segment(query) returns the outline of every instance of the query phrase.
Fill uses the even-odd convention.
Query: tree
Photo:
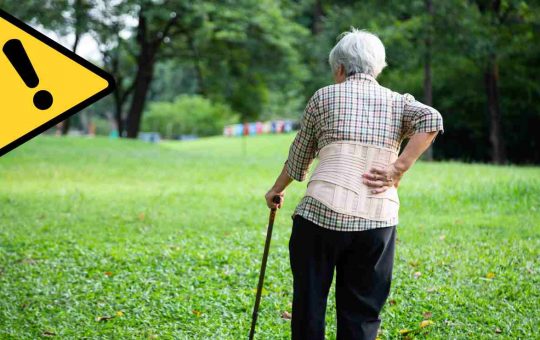
[[[157,1],[143,0],[126,0],[113,4],[104,2],[100,21],[96,29],[96,37],[100,41],[101,51],[106,68],[116,77],[118,87],[114,94],[115,102],[115,119],[120,135],[125,131],[128,138],[137,138],[143,113],[154,74],[155,66],[164,55],[162,54],[164,45],[193,29],[193,16],[197,8],[196,4],[186,0]],[[138,22],[135,26],[126,25],[127,20],[131,22],[133,18]],[[128,105],[126,117],[124,121],[124,107]],[[133,77],[128,75],[134,73]]]
[[[130,106],[128,110],[126,131],[127,129],[127,138],[136,138],[138,134],[148,91],[152,80],[158,53],[164,41],[174,35],[182,31],[177,25],[181,16],[186,16],[187,4],[180,2],[174,2],[180,13],[178,13],[166,7],[150,1],[144,1],[139,5],[138,16],[138,23],[136,31],[136,41],[139,49],[137,57],[137,69],[134,81],[133,89],[133,93]]]
[[[299,45],[307,34],[308,30],[290,19],[290,12],[284,11],[276,1],[239,0],[234,8],[228,3],[205,2],[201,6],[193,16],[192,28],[174,37],[160,52],[161,61],[174,60],[175,66],[183,68],[176,71],[177,77],[189,77],[195,86],[182,86],[183,91],[204,95],[215,102],[226,102],[236,111],[240,113],[242,121],[261,118],[268,118],[279,115],[291,117],[299,110],[303,100],[303,89],[302,82],[307,76],[307,68],[303,65]],[[162,78],[157,81],[162,89]],[[178,79],[172,79],[174,83],[179,83]]]
[[[89,22],[92,18],[88,14],[94,5],[91,1],[85,0],[69,0],[67,3],[66,10],[63,14],[67,24],[63,25],[66,29],[63,34],[70,33],[74,35],[73,43],[71,48],[72,52],[76,53],[81,38],[83,34],[87,33],[89,26]],[[66,135],[68,133],[70,126],[70,118],[66,118],[61,124],[62,135]]]
[[[433,96],[432,73],[432,57],[433,51],[432,47],[433,41],[433,18],[434,14],[433,1],[431,0],[425,0],[426,13],[428,20],[426,27],[426,32],[424,42],[424,80],[423,84],[424,90],[424,103],[429,106],[433,106]],[[425,159],[429,160],[433,160],[433,145],[429,145],[431,146],[426,150],[425,155]]]
[[[506,137],[503,131],[503,117],[504,113],[501,107],[501,96],[500,91],[501,77],[499,65],[517,51],[523,52],[524,46],[519,46],[526,36],[530,36],[534,22],[528,22],[527,16],[534,20],[529,14],[532,9],[523,1],[478,0],[470,2],[472,8],[468,11],[476,20],[476,24],[471,28],[472,50],[472,56],[482,70],[489,125],[489,139],[491,146],[491,159],[493,163],[500,164],[506,163],[508,158],[506,144]]]
[[[135,83],[133,75],[136,71],[136,44],[131,37],[129,23],[132,18],[133,6],[128,3],[113,4],[109,2],[105,2],[97,15],[98,19],[94,22],[92,33],[101,53],[104,68],[113,76],[116,81],[116,87],[113,93],[113,103],[114,119],[119,136],[123,136],[125,131],[125,116],[124,112],[125,106],[134,88]]]

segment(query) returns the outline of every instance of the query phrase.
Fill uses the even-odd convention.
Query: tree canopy
[[[157,0],[54,0],[28,1],[0,0],[0,7],[27,22],[72,38],[70,49],[77,51],[84,34],[96,40],[100,57],[95,62],[113,74],[118,84],[117,92],[91,111],[98,116],[113,117],[122,136],[136,137],[147,113],[157,117],[158,102],[171,102],[170,107],[186,107],[175,102],[179,95],[190,95],[206,99],[219,107],[226,107],[240,122],[276,118],[299,118],[306,102],[316,89],[332,83],[327,57],[338,35],[352,26],[371,31],[380,36],[387,49],[388,66],[379,77],[380,84],[400,92],[408,92],[441,112],[445,121],[445,134],[438,139],[433,152],[433,158],[518,163],[540,162],[540,135],[534,129],[540,127],[539,34],[540,14],[538,1],[498,0],[419,0],[401,1],[251,0],[221,1]]]

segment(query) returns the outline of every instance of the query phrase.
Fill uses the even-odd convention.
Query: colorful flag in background
[[[250,135],[255,135],[275,133],[288,133],[293,131],[295,126],[295,121],[289,120],[274,120],[276,121],[254,122],[248,122],[241,124],[234,124],[225,126],[223,130],[223,135],[228,137]]]

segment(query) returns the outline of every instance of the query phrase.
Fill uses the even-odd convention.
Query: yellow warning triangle
[[[4,11],[0,10],[0,156],[18,146],[110,93],[114,90],[114,80],[110,75]]]

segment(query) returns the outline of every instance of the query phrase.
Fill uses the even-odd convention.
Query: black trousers
[[[295,215],[289,245],[290,261],[293,277],[293,301],[291,327],[293,340],[307,339],[312,340],[324,339],[325,327],[325,315],[329,290],[336,270],[337,339],[371,340],[376,338],[381,321],[379,314],[390,292],[396,233],[396,226],[351,232],[336,231],[321,227],[299,215]]]

